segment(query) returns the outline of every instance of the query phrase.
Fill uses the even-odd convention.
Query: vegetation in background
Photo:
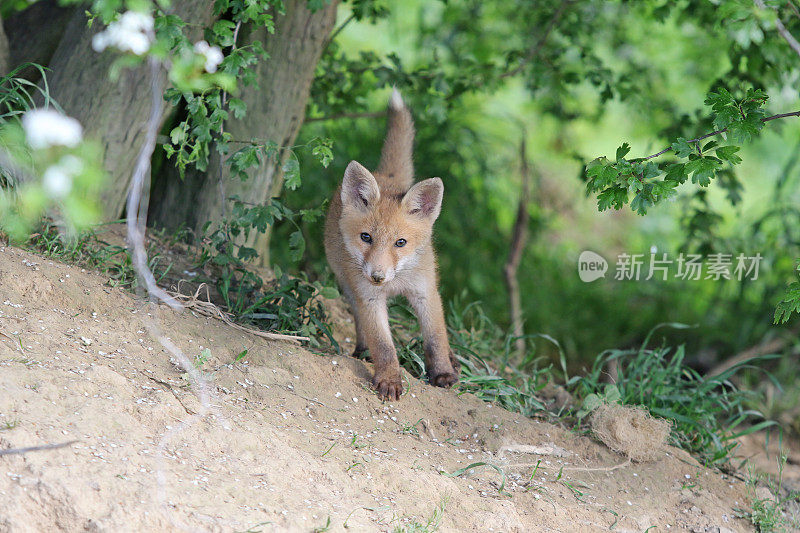
[[[409,2],[401,14],[391,9],[364,11],[362,2],[340,16],[340,31],[321,59],[308,110],[311,120],[301,132],[301,141],[322,135],[334,139],[332,166],[324,171],[310,157],[299,155],[305,187],[283,197],[292,209],[312,207],[331,195],[351,158],[374,167],[379,153],[387,86],[398,85],[410,103],[417,125],[416,168],[418,177],[442,176],[446,192],[435,235],[445,301],[466,291],[466,299],[482,301],[486,313],[498,324],[508,325],[508,297],[502,278],[521,180],[517,148],[521,136],[527,139],[536,176],[529,212],[531,236],[519,273],[526,332],[543,332],[559,340],[572,370],[588,365],[601,348],[639,346],[648,330],[665,321],[702,325],[702,334],[676,332],[676,342],[688,345],[689,363],[707,369],[717,360],[752,347],[773,330],[773,314],[786,317],[793,300],[780,304],[797,275],[798,242],[796,142],[800,121],[792,117],[770,121],[762,133],[760,119],[798,108],[796,55],[774,30],[772,15],[749,2],[722,1],[717,7],[706,2],[649,2],[455,3]],[[613,280],[613,260],[621,252],[648,254],[653,247],[675,259],[679,252],[763,255],[762,267],[756,281]],[[670,201],[649,205],[649,189],[636,203],[648,211],[644,220],[624,212],[596,213],[596,197],[585,198],[586,189],[603,185],[593,174],[616,163],[586,165],[600,153],[613,153],[625,138],[629,140],[619,154],[625,165],[659,170],[660,181],[672,167],[671,179],[703,182],[674,189]],[[295,268],[281,248],[273,248],[273,260],[287,268],[327,277],[319,225],[301,224],[308,244],[306,256]],[[575,274],[578,255],[583,249],[598,252],[612,263],[606,278],[588,285]],[[680,159],[672,150],[653,160],[639,161],[626,154],[649,154],[673,143],[680,146]],[[722,128],[732,130],[729,139],[708,138],[698,146],[688,141]],[[781,5],[779,16],[793,32],[800,24],[788,6]],[[547,343],[538,341],[540,352],[556,361],[560,354]],[[599,189],[629,195],[620,179]],[[292,228],[278,226],[276,232],[284,242]]]

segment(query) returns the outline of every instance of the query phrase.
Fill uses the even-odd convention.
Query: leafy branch
[[[765,117],[764,107],[769,97],[761,90],[748,89],[744,97],[738,100],[726,89],[722,88],[706,97],[705,104],[711,106],[715,131],[693,139],[679,138],[668,147],[656,153],[640,158],[626,159],[631,146],[626,142],[616,150],[615,162],[603,157],[597,158],[586,166],[587,192],[597,194],[599,211],[611,208],[619,210],[627,204],[640,215],[644,215],[651,206],[675,196],[677,187],[688,181],[705,188],[723,171],[726,164],[732,166],[739,164],[742,160],[737,154],[742,144],[750,141],[759,134],[765,123],[778,119],[790,117],[800,117],[800,110]],[[702,144],[703,140],[725,133],[728,140],[736,144],[721,145],[715,140]],[[659,163],[652,160],[670,151],[677,157],[677,161]]]

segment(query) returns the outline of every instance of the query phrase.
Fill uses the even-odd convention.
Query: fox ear
[[[364,210],[370,207],[379,200],[380,196],[379,188],[376,180],[370,171],[356,161],[351,161],[348,165],[345,171],[341,192],[341,198],[343,205],[348,205],[360,210]]]
[[[415,184],[405,195],[402,201],[402,206],[409,214],[429,219],[431,222],[435,221],[440,212],[444,189],[443,184],[441,179],[437,177],[424,180]]]

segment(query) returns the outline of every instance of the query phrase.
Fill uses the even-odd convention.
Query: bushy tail
[[[408,109],[405,105],[399,92],[394,88],[388,106],[388,119],[387,132],[377,172],[393,180],[399,188],[408,188],[412,185],[414,172],[412,158],[414,135],[414,126],[412,117]]]

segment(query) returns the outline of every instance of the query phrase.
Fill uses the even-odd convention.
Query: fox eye
[[[401,238],[396,241],[395,244],[396,247],[401,247],[405,246],[407,242],[405,239]]]
[[[361,240],[364,242],[369,244],[372,243],[372,238],[370,234],[363,231],[360,235]]]

